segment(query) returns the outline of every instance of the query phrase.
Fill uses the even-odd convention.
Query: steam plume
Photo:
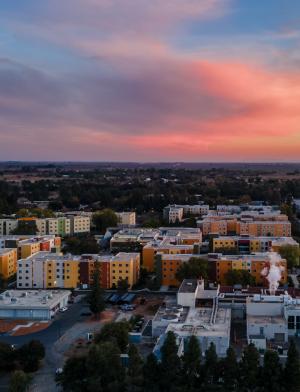
[[[279,283],[281,279],[284,268],[281,264],[281,258],[277,253],[273,252],[269,252],[268,257],[269,255],[269,265],[263,268],[261,274],[266,277],[269,283],[269,290],[271,295],[275,295],[277,288],[278,290]]]

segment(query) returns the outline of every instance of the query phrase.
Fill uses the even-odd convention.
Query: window
[[[288,316],[288,329],[294,329],[294,325],[295,317],[293,316]]]

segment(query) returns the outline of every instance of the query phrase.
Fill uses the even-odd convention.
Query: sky
[[[296,0],[36,0],[1,0],[0,11],[0,160],[55,161],[124,161],[257,162],[300,161],[300,1]]]

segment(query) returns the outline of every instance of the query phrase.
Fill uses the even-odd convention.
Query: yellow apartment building
[[[117,286],[119,281],[122,280],[127,280],[129,287],[131,287],[138,281],[140,272],[140,254],[135,252],[129,253],[121,252],[114,256],[110,260],[110,287]]]

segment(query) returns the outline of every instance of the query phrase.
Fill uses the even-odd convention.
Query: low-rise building
[[[134,212],[116,212],[117,218],[118,218],[118,222],[120,225],[129,226],[135,226],[136,224],[136,213]]]
[[[230,343],[231,315],[231,309],[227,308],[220,308],[218,305],[218,290],[213,290],[209,291],[204,289],[204,282],[195,280],[184,280],[182,283],[178,292],[177,303],[167,302],[166,305],[160,308],[152,321],[152,335],[159,338],[153,351],[159,360],[162,356],[160,351],[166,336],[169,331],[173,332],[176,336],[179,356],[184,355],[187,340],[192,336],[196,336],[201,347],[203,353],[208,349],[211,343],[215,345],[217,355],[221,357],[225,356]],[[209,305],[198,307],[198,300],[205,300]]]
[[[71,292],[67,290],[57,290],[53,291],[37,290],[8,290],[1,294],[0,295],[0,318],[3,319],[32,320],[50,320],[60,308],[67,306],[68,300],[71,294]]]
[[[281,345],[284,343],[288,342],[288,337],[294,337],[299,335],[300,331],[300,300],[292,298],[289,294],[285,294],[277,296],[273,295],[263,295],[257,294],[252,297],[248,297],[246,305],[247,325],[247,333],[248,343],[252,342],[260,348],[262,344],[266,346],[269,345],[266,343],[273,343]]]

